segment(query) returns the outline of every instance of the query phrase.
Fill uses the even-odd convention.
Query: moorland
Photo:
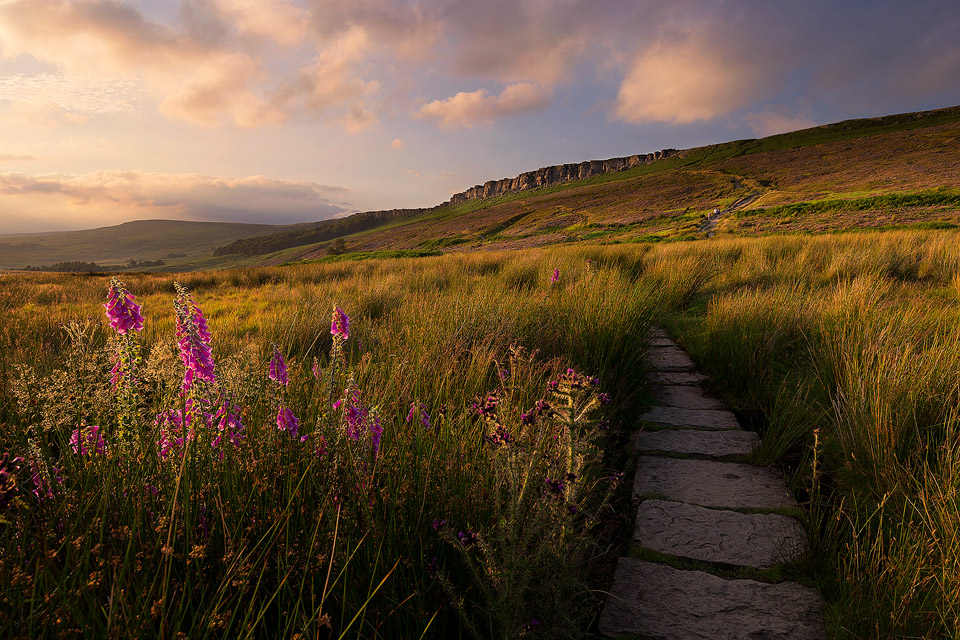
[[[820,589],[832,637],[951,637],[960,621],[960,449],[960,237],[956,186],[960,109],[825,126],[772,138],[706,147],[623,172],[443,207],[344,236],[345,252],[331,256],[330,240],[271,252],[189,258],[178,273],[122,272],[122,289],[108,274],[0,273],[0,450],[1,628],[4,636],[234,637],[587,637],[618,555],[642,552],[629,543],[629,439],[645,401],[643,334],[652,323],[664,324],[710,377],[711,389],[764,437],[754,461],[782,468],[801,504],[811,550],[779,574]],[[135,294],[143,324],[108,323],[103,306],[109,291],[115,301]],[[757,199],[718,218],[713,238],[700,230],[709,210],[725,209],[748,193]]]

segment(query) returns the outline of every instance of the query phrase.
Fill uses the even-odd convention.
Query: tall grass
[[[173,339],[173,275],[130,275],[125,281],[146,315],[137,405],[124,407],[108,383],[115,340],[102,317],[106,278],[57,274],[1,275],[0,451],[24,458],[8,476],[0,519],[0,635],[7,637],[517,637],[534,632],[551,637],[582,637],[599,602],[589,580],[619,524],[608,502],[616,488],[618,460],[604,453],[613,436],[596,414],[615,420],[626,413],[638,388],[642,339],[657,299],[635,274],[610,266],[588,267],[575,253],[528,252],[291,266],[177,276],[209,319],[220,390],[242,409],[245,440],[214,455],[201,435],[167,458],[158,457],[156,414],[183,405],[178,391],[183,372]],[[348,378],[384,425],[380,454],[343,435],[342,417],[330,402],[342,397]],[[305,443],[276,428],[278,387],[266,377],[273,344],[288,359],[291,380],[281,399],[299,419]],[[104,455],[80,455],[70,447],[71,436],[83,425],[101,425],[109,443]],[[351,334],[340,357],[329,332],[330,312],[335,303],[351,314]],[[565,388],[562,375],[571,367],[599,378],[597,387]],[[122,415],[133,415],[140,437],[122,447],[116,429]],[[482,415],[475,407],[492,394],[498,407]],[[606,408],[595,403],[599,390],[614,399]],[[553,268],[561,269],[560,284],[548,284]],[[531,415],[539,399],[553,407]],[[321,371],[319,380],[310,372],[315,359]],[[510,436],[498,439],[497,424]]]
[[[555,416],[529,429],[521,417],[540,399],[563,405],[544,385],[571,367],[596,376],[612,398],[605,417],[629,425],[640,384],[643,333],[652,317],[667,322],[748,425],[764,431],[758,460],[783,466],[806,509],[812,550],[797,568],[824,593],[836,637],[950,637],[960,630],[960,500],[960,233],[893,232],[599,247],[320,264],[180,275],[210,319],[221,378],[245,411],[247,441],[226,464],[192,460],[176,469],[147,456],[120,465],[115,457],[73,456],[67,443],[77,423],[114,425],[117,410],[105,378],[111,341],[99,318],[104,278],[45,274],[1,276],[0,450],[60,466],[54,499],[36,501],[28,472],[18,474],[18,502],[3,512],[0,622],[6,635],[146,635],[205,637],[464,637],[582,637],[597,606],[587,577],[614,542],[610,503],[617,447],[592,418],[565,428]],[[349,374],[384,420],[383,454],[360,465],[351,448],[340,449],[337,464],[286,438],[273,425],[277,399],[265,372],[274,343],[292,364],[287,401],[306,429],[331,423],[329,311],[337,302],[354,318],[338,390]],[[157,407],[172,400],[180,374],[172,337],[172,276],[136,275],[126,282],[145,307],[145,431]],[[522,447],[493,446],[495,423],[521,436]],[[557,485],[566,459],[583,459],[573,487]],[[493,424],[473,408],[492,392],[499,404]],[[58,323],[94,317],[72,340]],[[327,376],[317,382],[309,371],[315,357]],[[569,434],[577,455],[553,447]],[[553,268],[561,270],[559,287],[548,284]]]
[[[674,330],[744,417],[766,430],[759,457],[788,465],[798,493],[807,500],[813,549],[806,568],[831,605],[837,637],[952,637],[960,632],[960,587],[957,576],[960,471],[957,442],[960,409],[960,237],[954,233],[895,233],[867,236],[854,234],[824,238],[770,238],[751,241],[733,240],[674,248],[680,261],[718,260],[719,272],[702,290],[690,311],[673,317]],[[812,453],[818,449],[816,472]]]

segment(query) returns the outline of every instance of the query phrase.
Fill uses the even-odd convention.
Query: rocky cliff
[[[579,163],[550,166],[523,173],[516,177],[490,181],[453,195],[449,202],[455,204],[478,198],[487,198],[513,192],[583,179],[598,175],[626,170],[639,165],[648,164],[674,155],[679,152],[674,149],[667,149],[653,153],[600,160],[586,161]]]

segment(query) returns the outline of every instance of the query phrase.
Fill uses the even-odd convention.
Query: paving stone
[[[677,347],[677,343],[670,338],[665,336],[660,337],[652,337],[648,339],[648,344],[653,347]]]
[[[700,387],[687,385],[658,385],[651,388],[653,396],[660,405],[690,409],[724,409],[723,403],[716,399],[706,395]]]
[[[679,430],[670,429],[659,431],[641,431],[635,437],[636,450],[641,452],[652,451],[720,457],[732,455],[750,455],[759,443],[759,436],[753,432],[733,430],[717,431],[691,430]]]
[[[798,522],[792,518],[774,514],[747,514],[659,500],[645,500],[639,507],[635,530],[635,540],[644,547],[663,553],[687,559],[758,568],[767,568],[795,559],[805,548],[805,535]]]
[[[657,338],[669,338],[668,332],[664,329],[660,327],[651,327],[648,332],[648,336],[652,339]]]
[[[710,507],[729,508],[789,508],[798,506],[779,471],[773,469],[740,463],[658,457],[654,456],[641,456],[638,461],[633,491],[634,499],[642,495],[659,494],[671,500]]]
[[[682,571],[671,567],[630,558],[620,558],[614,583],[599,622],[600,632],[609,637],[627,634],[658,640],[688,640],[692,639],[723,640],[761,639],[820,640],[826,637],[820,598],[813,589],[794,583],[767,584],[750,580],[727,580],[701,571]]]
[[[659,384],[680,385],[697,385],[707,380],[707,376],[694,371],[684,372],[657,372],[649,372],[648,376],[652,382]]]
[[[707,409],[687,409],[675,407],[654,406],[638,417],[642,420],[655,423],[680,427],[693,427],[711,429],[740,429],[740,425],[733,413],[725,410]]]
[[[654,371],[693,371],[695,367],[693,362],[685,352],[677,347],[654,347],[649,350],[647,354],[647,361],[650,369]]]

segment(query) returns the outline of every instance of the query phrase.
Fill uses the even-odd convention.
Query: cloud
[[[26,126],[46,128],[68,123],[84,123],[93,115],[110,115],[136,112],[143,94],[140,84],[135,78],[124,78],[43,73],[34,75],[17,74],[0,77],[0,111],[3,115],[3,120]]]
[[[528,113],[543,110],[548,106],[551,98],[551,90],[530,83],[518,83],[507,86],[499,95],[490,95],[487,90],[482,88],[472,92],[461,92],[443,100],[436,100],[422,106],[416,115],[420,118],[436,120],[441,129],[467,128],[479,125],[488,125],[498,118]]]
[[[807,117],[799,114],[791,115],[774,110],[752,112],[744,115],[744,119],[753,132],[759,137],[764,137],[814,127],[820,124]]]
[[[392,141],[390,147],[396,150],[402,150],[405,148],[406,144],[404,140],[399,138],[397,138]]]
[[[14,172],[0,173],[0,194],[4,199],[6,208],[23,216],[25,212],[35,216],[39,226],[48,226],[51,221],[66,222],[80,214],[90,224],[111,224],[144,217],[189,220],[285,223],[313,221],[332,217],[346,210],[347,203],[335,202],[350,192],[345,188],[314,183],[272,179],[257,175],[241,178],[232,178],[192,174],[149,173],[134,171],[99,171],[82,174],[29,174]]]
[[[36,156],[24,154],[20,154],[0,153],[0,161],[31,161],[38,160]]]
[[[682,42],[662,41],[640,53],[632,62],[620,86],[613,113],[618,118],[632,123],[659,122],[678,124],[709,120],[716,116],[740,109],[774,92],[777,86],[763,65],[703,38],[691,38]]]

